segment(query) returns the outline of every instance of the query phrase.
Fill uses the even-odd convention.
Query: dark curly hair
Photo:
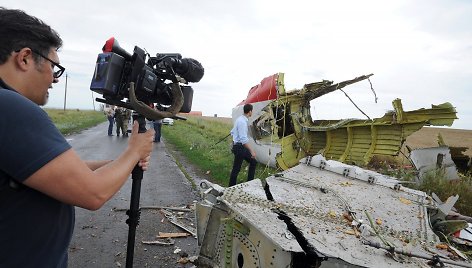
[[[57,32],[38,18],[31,16],[21,10],[7,9],[0,6],[0,64],[5,63],[13,51],[17,51],[27,47],[46,55],[48,54],[51,48],[59,49],[62,45],[62,40]],[[38,60],[39,56],[35,55],[35,60]]]

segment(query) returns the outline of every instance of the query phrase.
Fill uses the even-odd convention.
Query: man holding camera
[[[131,137],[126,150],[116,160],[90,161],[82,161],[54,125],[48,116],[39,106],[46,104],[48,97],[48,91],[64,72],[65,68],[61,66],[57,52],[62,45],[62,41],[58,34],[42,21],[19,10],[11,10],[0,7],[0,115],[0,203],[0,267],[67,267],[67,253],[73,230],[75,218],[74,205],[91,210],[97,210],[121,188],[137,163],[146,171],[153,146],[154,131],[150,130],[144,133],[138,133],[138,123],[134,124]]]

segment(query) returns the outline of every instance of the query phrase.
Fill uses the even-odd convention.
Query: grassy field
[[[163,134],[167,141],[175,145],[178,150],[193,163],[203,171],[208,173],[214,181],[222,185],[227,185],[233,161],[233,156],[230,150],[231,137],[217,144],[215,144],[228,134],[232,126],[231,119],[225,118],[201,117],[193,117],[189,116],[187,121],[176,120],[174,126],[163,126]],[[447,181],[441,173],[432,174],[419,185],[413,185],[409,186],[430,193],[435,192],[443,200],[452,195],[459,194],[460,198],[456,206],[460,212],[466,215],[472,215],[472,181],[469,174],[463,175],[460,181],[452,182]],[[408,138],[406,142],[412,149],[437,146],[437,134],[441,133],[445,142],[451,146],[466,146],[472,149],[472,131],[464,130],[437,128],[423,128]],[[414,170],[405,170],[399,167],[393,170],[389,167],[379,168],[378,171],[392,176],[412,179]],[[256,174],[256,178],[266,178],[271,172],[276,174],[277,170],[259,165]],[[243,169],[238,176],[238,182],[245,181],[248,171]],[[466,153],[471,153],[469,149]]]
[[[56,126],[61,132],[64,135],[66,135],[94,126],[107,120],[105,115],[101,111],[83,110],[72,110],[52,109],[44,109],[48,114]]]

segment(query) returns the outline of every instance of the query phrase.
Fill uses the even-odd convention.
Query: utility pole
[[[66,106],[67,92],[67,85],[68,75],[66,71],[65,79],[66,77],[65,84],[65,88],[64,103],[64,111],[66,110]]]
[[[91,91],[92,95],[92,99],[93,107],[94,111],[96,111],[95,107],[95,103],[93,93],[93,91]]]

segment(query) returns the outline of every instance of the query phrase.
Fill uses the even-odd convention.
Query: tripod
[[[139,206],[141,189],[141,184],[143,177],[143,170],[137,163],[132,172],[132,187],[130,205],[130,209],[126,213],[129,218],[125,221],[129,226],[127,247],[126,264],[126,268],[132,268],[133,264],[135,241],[136,229],[139,222],[140,214],[140,210]],[[146,132],[146,124],[144,116],[139,114],[135,114],[137,115],[133,115],[133,120],[137,120],[139,125],[139,133],[143,133]]]

